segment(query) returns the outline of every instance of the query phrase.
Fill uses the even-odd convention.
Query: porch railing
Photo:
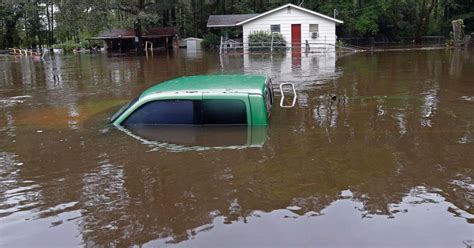
[[[316,42],[309,42],[307,39],[303,42],[246,42],[239,42],[232,40],[225,40],[222,36],[219,48],[220,53],[225,53],[228,51],[233,51],[241,49],[247,49],[250,51],[258,51],[267,50],[273,52],[276,50],[295,50],[299,52],[311,53],[312,52],[327,52],[331,48],[336,47],[336,44],[331,43],[327,42],[324,36],[324,41]]]

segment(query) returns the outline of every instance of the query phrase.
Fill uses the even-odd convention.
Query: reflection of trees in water
[[[365,188],[362,183],[360,196],[368,195],[368,199],[361,198],[367,208],[372,208],[374,213],[389,213],[388,202],[398,202],[411,187],[424,184],[443,189],[443,195],[462,209],[472,213],[472,208],[466,206],[473,205],[472,193],[453,184],[454,179],[460,177],[465,181],[470,181],[469,176],[459,172],[464,171],[472,156],[468,151],[468,147],[457,143],[452,133],[460,133],[471,122],[458,117],[469,116],[468,112],[460,106],[453,105],[449,102],[461,96],[455,95],[443,95],[439,93],[450,89],[455,82],[445,74],[448,65],[437,62],[446,60],[445,55],[441,53],[414,53],[411,60],[405,56],[393,56],[385,58],[385,56],[355,57],[361,61],[351,61],[350,65],[355,66],[355,70],[346,70],[344,75],[338,79],[339,85],[329,91],[350,92],[342,97],[348,101],[330,101],[325,98],[315,98],[312,111],[315,125],[326,132],[327,140],[334,140],[336,136],[346,132],[348,142],[359,140],[356,135],[365,135],[364,139],[373,138],[367,145],[379,144],[393,151],[394,176],[369,178],[370,186]],[[378,65],[389,68],[397,68],[397,74],[385,71],[377,71]],[[406,67],[407,74],[398,73],[401,67],[402,72]],[[458,198],[450,199],[454,195],[463,195]],[[413,78],[417,79],[417,83],[409,82]],[[386,194],[394,190],[396,194]],[[355,146],[350,143],[350,150]],[[414,66],[416,70],[407,69]],[[457,191],[465,193],[452,194]],[[460,203],[460,199],[468,203]]]

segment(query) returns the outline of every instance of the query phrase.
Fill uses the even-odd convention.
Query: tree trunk
[[[431,14],[436,4],[436,0],[423,0],[420,6],[420,10],[419,17],[416,29],[415,38],[415,43],[419,44],[420,42],[421,44],[422,36],[427,32],[430,20]]]
[[[16,26],[18,21],[23,15],[23,8],[16,13],[12,19],[6,21],[5,24],[5,34],[2,46],[5,48],[13,47],[17,45],[14,39],[15,34],[16,30]]]
[[[48,46],[51,47],[50,30],[50,17],[49,6],[47,3],[46,7],[46,11],[47,23],[47,38]]]
[[[191,0],[192,9],[193,21],[194,36],[197,37],[197,26],[196,9],[196,0]]]
[[[51,26],[50,34],[51,38],[50,37],[51,41],[51,46],[54,42],[54,5],[53,2],[50,6],[50,10],[51,20],[50,24]]]
[[[137,51],[137,55],[144,55],[143,39],[142,34],[142,25],[141,20],[137,15],[135,22],[134,22],[135,40],[135,44]]]

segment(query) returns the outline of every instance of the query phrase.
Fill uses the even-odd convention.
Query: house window
[[[271,25],[271,31],[272,33],[276,32],[279,33],[280,31],[280,25]]]
[[[315,39],[319,37],[319,24],[309,24],[309,28],[310,36],[312,39]]]

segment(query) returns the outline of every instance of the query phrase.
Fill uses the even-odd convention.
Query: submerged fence
[[[274,41],[266,42],[247,42],[231,40],[225,40],[222,36],[219,48],[220,53],[225,53],[229,51],[237,51],[235,50],[245,49],[249,51],[268,51],[272,52],[277,51],[283,51],[290,50],[300,52],[310,53],[319,52],[325,52],[336,47],[336,44],[332,43],[326,41],[326,37],[324,37],[324,41],[318,42],[309,42],[307,39],[303,42],[272,42]],[[351,50],[351,48],[346,48]]]
[[[400,37],[396,40],[391,40],[384,36],[377,37],[347,37],[337,38],[345,44],[352,46],[367,47],[379,46],[390,45],[411,45],[415,43],[415,37]],[[421,45],[444,45],[446,42],[446,37],[442,36],[422,36],[420,42]]]
[[[9,54],[12,55],[18,55],[29,56],[40,57],[44,57],[44,53],[41,53],[41,51],[36,49],[29,49],[13,48],[9,48]]]

